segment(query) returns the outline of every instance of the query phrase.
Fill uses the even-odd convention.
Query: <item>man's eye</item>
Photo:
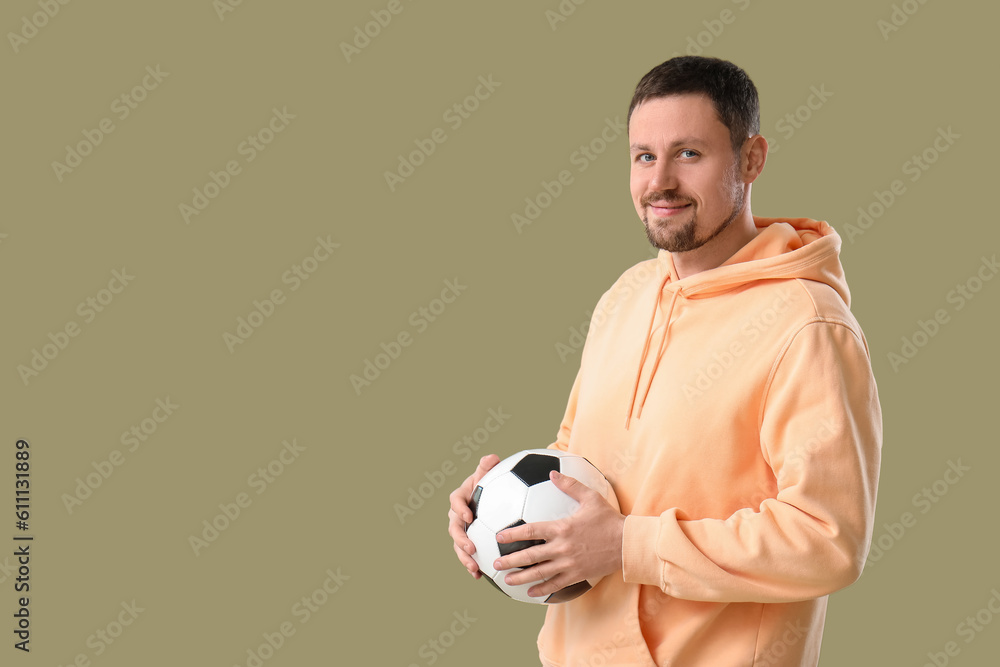
[[[648,162],[653,160],[654,159],[652,155],[648,153],[643,153],[638,156],[638,160],[644,162]],[[648,158],[650,159],[645,159]]]
[[[690,149],[686,149],[681,152],[682,157],[683,156],[688,157],[696,157],[698,154],[694,151]],[[684,154],[690,154],[689,156],[685,156]]]

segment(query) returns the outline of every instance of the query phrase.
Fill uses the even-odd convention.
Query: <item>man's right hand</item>
[[[467,526],[473,521],[473,515],[469,505],[474,490],[484,475],[501,461],[496,454],[490,454],[481,459],[475,472],[450,494],[449,525],[448,531],[453,539],[455,552],[462,563],[474,578],[478,579],[481,575],[478,565],[472,557],[476,549],[473,543],[468,537],[466,531]]]

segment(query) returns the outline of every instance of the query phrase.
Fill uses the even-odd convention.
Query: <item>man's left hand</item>
[[[493,564],[497,571],[515,568],[528,568],[505,575],[507,585],[519,585],[536,581],[542,582],[529,589],[527,594],[533,597],[544,597],[565,587],[584,580],[602,577],[622,570],[622,545],[625,516],[616,511],[600,494],[573,478],[553,471],[549,477],[555,485],[578,502],[579,506],[571,517],[552,521],[530,523],[505,530],[496,536],[499,543],[529,540],[545,540],[544,544],[531,547],[500,558]]]

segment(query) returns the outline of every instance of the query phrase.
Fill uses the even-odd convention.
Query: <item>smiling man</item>
[[[537,642],[543,665],[676,665],[682,667],[815,666],[818,662],[828,596],[858,579],[870,544],[881,453],[881,413],[866,340],[850,309],[850,295],[839,258],[840,236],[825,222],[804,218],[764,218],[751,215],[751,187],[764,168],[768,146],[759,132],[758,92],[743,69],[715,58],[679,57],[657,66],[639,81],[629,109],[632,200],[658,257],[633,266],[603,295],[595,311],[563,421],[552,447],[585,456],[609,477],[620,502],[621,513],[574,479],[554,474],[553,482],[581,503],[574,515],[558,521],[527,524],[501,532],[498,541],[543,540],[539,544],[497,559],[510,584],[537,582],[528,593],[540,597],[587,578],[606,576],[591,592],[566,604],[550,606]],[[474,577],[479,575],[465,527],[473,519],[467,503],[477,482],[500,458],[490,454],[451,496],[449,528],[458,558]]]

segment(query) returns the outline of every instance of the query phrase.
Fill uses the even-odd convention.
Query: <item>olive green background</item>
[[[580,356],[559,353],[621,271],[652,254],[628,194],[627,137],[620,135],[581,172],[573,154],[599,137],[608,119],[623,121],[634,84],[652,66],[688,50],[733,60],[753,77],[762,98],[761,130],[773,146],[751,202],[756,216],[824,218],[840,231],[855,312],[868,338],[884,411],[885,441],[875,537],[890,547],[856,584],[831,596],[821,665],[920,665],[949,641],[959,642],[955,666],[992,665],[1000,649],[1000,621],[964,641],[956,626],[985,606],[1000,579],[997,563],[996,335],[999,282],[990,282],[958,311],[946,296],[1000,249],[995,219],[997,7],[969,1],[906,3],[913,15],[885,38],[879,28],[895,11],[891,2],[562,2],[567,20],[549,24],[559,2],[464,3],[402,0],[398,15],[384,14],[387,3],[243,2],[222,13],[211,2],[139,3],[119,0],[63,4],[16,53],[8,35],[0,60],[3,98],[0,276],[3,313],[0,476],[3,554],[13,552],[14,442],[25,437],[31,443],[31,653],[23,655],[6,629],[0,664],[68,665],[81,653],[95,665],[241,665],[285,621],[296,629],[265,665],[536,665],[534,641],[544,610],[504,600],[459,567],[446,534],[447,494],[474,468],[470,450],[453,448],[498,409],[511,416],[481,449],[505,455],[553,441]],[[242,169],[188,225],[179,209],[232,159]],[[231,353],[223,337],[277,288],[286,300]],[[887,358],[941,308],[951,317],[908,363],[894,369]],[[511,220],[565,168],[575,180],[529,225],[517,230]],[[189,541],[242,492],[253,502],[197,556]],[[105,118],[115,127],[60,183],[52,166]],[[123,268],[135,278],[89,324],[76,309]],[[439,127],[447,138],[393,191],[384,177]],[[39,374],[23,382],[18,370],[72,321],[81,329]],[[318,236],[340,245],[296,291],[281,277],[315,249]],[[125,460],[71,513],[63,499],[117,449]],[[179,407],[132,453],[120,437],[168,398]],[[925,514],[913,499],[958,460],[971,469]],[[898,178],[907,188],[867,230],[848,241],[847,228]],[[305,449],[258,495],[249,478],[293,439]],[[250,163],[237,147],[271,120],[274,108],[295,116]],[[359,393],[350,381],[404,331],[412,342]],[[950,126],[959,137],[915,182],[902,169]],[[327,569],[349,577],[304,624],[292,608],[323,585]],[[142,82],[147,66],[169,74],[122,120],[110,105]],[[133,600],[144,610],[99,656],[92,637]],[[476,91],[480,76],[500,84],[456,129],[443,114]],[[0,10],[3,33],[20,32],[40,7],[37,1],[13,0]],[[392,18],[349,62],[341,48],[374,20],[372,11]],[[423,328],[418,309],[432,305],[450,279],[466,288]],[[15,608],[14,573],[0,568],[0,607],[9,623]],[[421,486],[430,499],[402,519],[396,513]],[[898,540],[887,527],[909,510],[917,520]],[[450,635],[455,613],[477,619],[461,636]],[[818,109],[799,109],[823,86],[830,96]],[[797,112],[806,120],[790,135],[781,119]]]

